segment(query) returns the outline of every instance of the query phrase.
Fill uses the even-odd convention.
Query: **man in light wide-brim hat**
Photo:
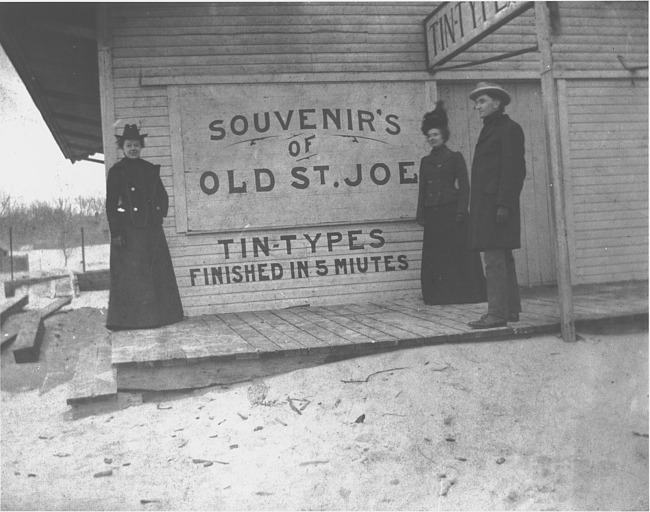
[[[511,95],[498,84],[481,81],[469,96],[475,103],[474,108],[484,123],[477,142],[472,164],[469,229],[469,245],[471,249],[483,252],[488,296],[488,312],[479,319],[468,324],[473,328],[480,329],[506,326],[508,322],[518,322],[521,305],[512,249],[521,248],[520,235],[520,196],[526,173],[523,129],[503,111],[511,101]]]

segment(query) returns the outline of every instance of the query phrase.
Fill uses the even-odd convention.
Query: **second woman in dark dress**
[[[432,149],[430,154],[421,159],[419,178],[419,192],[416,218],[419,224],[424,227],[424,234],[421,269],[421,285],[424,302],[429,305],[471,303],[486,301],[486,285],[479,253],[468,249],[467,219],[468,215],[469,185],[466,163],[461,153],[449,150],[445,144],[449,138],[448,119],[442,103],[438,102],[434,111],[425,114],[421,129]]]

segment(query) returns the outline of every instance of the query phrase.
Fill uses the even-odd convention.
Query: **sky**
[[[0,157],[3,161],[0,165],[0,196],[10,194],[16,203],[30,204],[34,201],[43,201],[50,202],[59,198],[68,198],[73,199],[79,196],[105,196],[105,172],[103,164],[83,161],[73,164],[64,157],[35,104],[4,51],[0,45]],[[96,159],[103,160],[103,155],[95,155]]]

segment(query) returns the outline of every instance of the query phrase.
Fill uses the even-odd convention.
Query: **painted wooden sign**
[[[384,83],[348,84],[284,84],[197,86],[185,89],[179,98],[181,123],[188,232],[221,232],[234,230],[357,223],[370,221],[414,218],[419,160],[425,150],[419,126],[425,109],[424,85],[420,83]]]
[[[441,65],[482,39],[501,26],[533,6],[533,2],[507,1],[469,1],[467,2],[444,2],[433,11],[424,21],[427,51],[427,60],[429,71]]]

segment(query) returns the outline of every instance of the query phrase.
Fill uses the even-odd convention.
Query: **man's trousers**
[[[521,312],[521,304],[517,279],[514,258],[510,249],[491,249],[484,251],[485,274],[487,283],[488,307],[488,314],[507,320],[510,317],[517,315]]]

